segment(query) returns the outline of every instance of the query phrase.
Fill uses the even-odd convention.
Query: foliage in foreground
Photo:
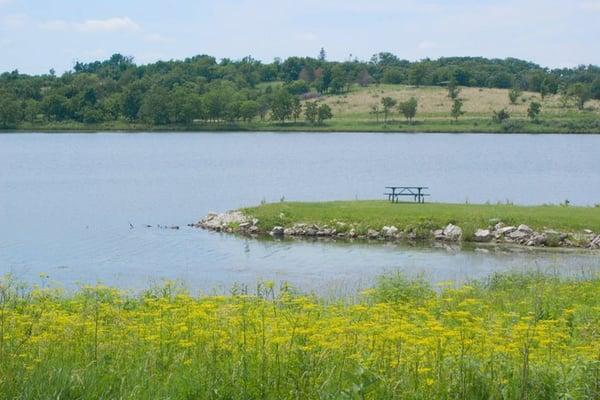
[[[533,275],[498,275],[486,282],[435,291],[425,283],[391,275],[383,278],[357,302],[324,302],[313,297],[298,295],[285,287],[277,296],[269,283],[260,287],[255,295],[235,293],[228,296],[193,297],[169,285],[134,297],[103,286],[83,288],[71,296],[47,289],[24,290],[4,281],[0,291],[0,392],[5,399],[47,398],[74,399],[120,398],[125,399],[167,398],[172,399],[450,399],[549,399],[553,398],[598,399],[600,395],[600,279],[575,282]]]

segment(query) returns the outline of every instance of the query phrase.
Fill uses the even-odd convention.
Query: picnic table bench
[[[430,196],[430,194],[423,192],[430,188],[422,186],[389,186],[385,188],[391,190],[383,194],[388,197],[388,201],[394,202],[398,203],[401,196],[413,196],[414,202],[423,203],[425,202],[425,197]]]

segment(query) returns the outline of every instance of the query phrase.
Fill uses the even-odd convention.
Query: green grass
[[[453,223],[463,228],[467,239],[478,228],[488,227],[492,220],[498,219],[506,224],[513,225],[525,224],[534,229],[548,228],[563,231],[578,231],[589,229],[600,233],[600,207],[573,207],[547,205],[541,206],[491,205],[431,203],[422,204],[408,203],[393,204],[386,201],[334,201],[332,202],[287,202],[267,204],[256,207],[242,209],[246,214],[258,218],[261,229],[269,230],[274,226],[290,226],[296,223],[311,223],[334,226],[338,222],[357,225],[362,231],[369,228],[378,229],[384,226],[393,225],[403,230],[425,226],[431,229],[441,228],[449,223]]]

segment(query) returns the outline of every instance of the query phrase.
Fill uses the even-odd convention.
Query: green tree
[[[508,95],[510,103],[514,105],[515,104],[516,104],[518,100],[522,93],[521,90],[516,87],[514,87],[509,91]]]
[[[387,123],[388,116],[390,112],[394,107],[397,103],[397,100],[394,99],[390,97],[384,97],[381,99],[382,107],[383,107],[384,123]]]
[[[146,123],[154,125],[165,125],[170,122],[171,108],[170,110],[169,94],[166,89],[160,86],[154,86],[144,97],[139,112],[140,119]]]
[[[169,121],[181,124],[191,124],[194,120],[194,119],[202,117],[203,108],[201,96],[189,88],[177,87],[171,93],[168,100],[171,104]]]
[[[285,123],[285,119],[289,119],[292,117],[293,109],[293,101],[294,97],[288,92],[284,90],[280,90],[275,94],[272,105],[271,110],[272,119]]]
[[[318,108],[317,118],[317,122],[319,125],[323,124],[325,120],[333,118],[332,110],[331,109],[329,105],[325,104],[321,104]]]
[[[58,121],[62,121],[68,118],[69,114],[68,101],[66,97],[57,93],[53,93],[46,96],[43,100],[41,106],[42,111],[49,119]]]
[[[462,111],[463,103],[464,102],[460,99],[455,99],[452,106],[451,111],[451,116],[457,121],[460,116],[464,115],[464,111]]]
[[[139,116],[139,112],[143,99],[146,89],[145,85],[138,81],[129,85],[124,89],[123,99],[122,106],[122,113],[125,118],[131,121],[137,120]]]
[[[253,100],[247,100],[240,103],[240,113],[241,117],[244,121],[249,122],[253,120],[259,113],[259,107],[260,109],[259,103]]]
[[[379,116],[381,112],[379,106],[379,104],[375,104],[371,106],[371,111],[368,113],[375,115],[376,117],[376,121],[379,122]]]
[[[399,102],[398,108],[401,114],[403,114],[406,119],[411,123],[416,115],[418,106],[418,102],[415,97],[411,97],[410,99],[404,102]]]
[[[541,112],[542,104],[536,101],[532,101],[529,106],[527,110],[527,114],[531,121],[538,121],[539,116]]]
[[[425,84],[427,76],[428,71],[426,66],[423,62],[419,62],[412,65],[409,74],[410,83],[418,87]]]
[[[311,124],[315,124],[317,120],[318,116],[318,106],[317,102],[306,102],[305,107],[305,112],[304,112],[306,120]]]
[[[498,123],[502,123],[510,118],[510,116],[509,112],[505,109],[501,109],[500,111],[494,111],[493,114],[493,118],[492,116],[493,121]]]
[[[19,102],[17,98],[13,95],[5,92],[0,92],[0,128],[6,129],[16,127],[21,118],[21,112]]]
[[[209,89],[202,97],[203,108],[207,119],[210,121],[218,121],[228,118],[227,112],[229,103],[233,102],[236,94],[233,84],[229,82],[213,82]]]
[[[593,81],[593,82],[590,89],[592,98],[598,100],[600,100],[600,76]]]
[[[459,95],[460,95],[461,89],[457,86],[455,81],[453,79],[448,85],[448,97],[454,100],[458,99]]]
[[[576,100],[577,107],[579,110],[583,110],[586,102],[590,100],[592,96],[591,86],[583,83],[577,83],[568,88],[567,93]]]
[[[292,101],[292,117],[294,121],[296,124],[298,117],[299,119],[302,113],[302,105],[298,97],[294,96],[293,100]]]
[[[325,62],[326,60],[326,52],[324,48],[322,46],[319,52],[318,59],[318,60],[322,62]]]

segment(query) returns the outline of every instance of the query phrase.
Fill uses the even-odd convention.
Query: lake
[[[223,211],[266,201],[356,199],[382,198],[385,185],[429,185],[433,202],[513,202],[517,204],[562,203],[589,205],[600,203],[600,135],[417,134],[315,133],[80,133],[72,134],[0,134],[0,274],[9,272],[30,283],[43,283],[40,274],[48,275],[51,282],[70,288],[83,283],[103,283],[131,289],[144,288],[163,279],[177,279],[198,290],[225,290],[235,282],[253,284],[262,279],[285,280],[306,290],[337,292],[367,285],[378,273],[397,269],[435,281],[477,278],[498,270],[539,269],[578,274],[600,269],[599,254],[580,252],[491,252],[476,250],[461,251],[388,245],[260,241],[207,232],[185,227],[212,211]],[[179,231],[157,227],[179,225]]]

